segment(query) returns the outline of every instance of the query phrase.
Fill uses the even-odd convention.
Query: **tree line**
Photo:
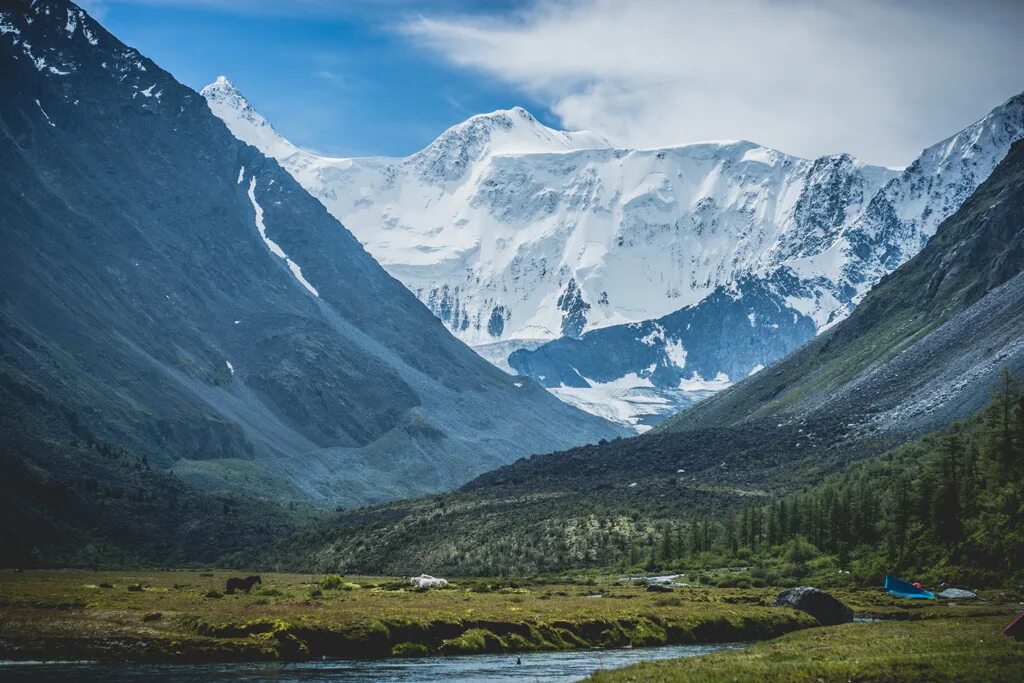
[[[841,568],[855,559],[872,561],[875,572],[964,568],[970,574],[993,579],[1021,574],[1024,557],[1024,392],[1006,371],[987,406],[978,414],[872,460],[860,463],[820,484],[765,504],[746,506],[718,517],[699,518],[690,523],[685,544],[675,543],[679,558],[716,550],[731,556],[750,556],[796,542],[810,543],[821,554],[832,554]],[[666,529],[660,546],[650,554],[656,563],[672,559],[672,543],[664,540],[672,533]]]

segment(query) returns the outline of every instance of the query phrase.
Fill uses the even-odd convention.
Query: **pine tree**
[[[663,525],[659,552],[660,556],[660,560],[664,563],[670,562],[674,557],[671,539],[671,529],[667,523]]]
[[[736,523],[734,513],[728,513],[725,517],[725,525],[723,531],[724,540],[727,548],[734,553],[738,549],[739,545],[737,541]]]
[[[1007,475],[1013,467],[1014,453],[1013,414],[1017,400],[1014,389],[1014,384],[1008,370],[1004,369],[995,400],[991,402],[988,413],[989,423],[989,433],[983,447],[989,457],[997,463],[1000,470],[1000,475]]]
[[[953,549],[963,539],[963,527],[961,519],[960,486],[956,470],[956,463],[955,456],[951,453],[946,453],[939,463],[940,470],[931,505],[931,523],[937,538],[949,549]]]
[[[902,473],[896,479],[894,483],[892,512],[888,540],[888,551],[890,562],[898,565],[902,558],[913,513],[913,505],[909,479],[906,474]]]

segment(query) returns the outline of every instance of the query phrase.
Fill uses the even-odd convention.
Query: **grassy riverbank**
[[[298,659],[317,657],[381,657],[745,641],[767,639],[817,624],[805,614],[767,606],[775,589],[677,588],[669,593],[647,592],[643,586],[624,584],[613,577],[560,582],[465,579],[443,590],[415,591],[402,579],[275,574],[262,574],[263,583],[248,594],[224,595],[226,572],[179,571],[95,572],[74,570],[0,573],[0,658],[94,659],[108,661],[224,661]],[[836,594],[862,614],[918,621],[975,615],[1007,615],[1018,594],[992,593],[988,602],[976,605],[923,604],[896,600],[876,590]]]
[[[1024,644],[1003,637],[1000,631],[1010,619],[992,616],[945,618],[911,621],[850,624],[789,634],[773,641],[756,644],[742,652],[722,653],[695,658],[647,662],[618,670],[596,673],[587,680],[593,683],[649,683],[669,681],[676,683],[755,682],[815,683],[948,681],[997,682],[1024,680]]]
[[[165,571],[141,572],[32,571],[21,574],[4,573],[0,579],[0,658],[59,658],[128,661],[222,661],[332,657],[376,657],[656,645],[765,639],[815,624],[806,614],[761,605],[759,596],[684,594],[647,593],[642,587],[608,583],[593,585],[562,583],[497,583],[478,579],[456,582],[448,589],[417,592],[402,579],[263,574],[263,583],[249,594],[223,595],[226,572]]]

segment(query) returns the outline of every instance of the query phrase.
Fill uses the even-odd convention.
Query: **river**
[[[39,683],[54,681],[100,681],[118,683],[164,683],[183,681],[202,681],[206,683],[254,683],[258,681],[272,681],[276,683],[317,683],[323,681],[346,683],[390,682],[395,683],[499,683],[509,681],[538,681],[557,683],[576,681],[597,670],[621,667],[643,661],[703,655],[716,651],[742,649],[744,643],[603,650],[590,650],[491,655],[374,660],[328,660],[294,663],[239,663],[194,665],[172,664],[148,665],[116,665],[85,662],[40,662],[34,663],[0,662],[0,680]],[[522,664],[516,664],[517,655]]]

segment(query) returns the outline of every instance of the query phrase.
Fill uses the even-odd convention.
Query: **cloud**
[[[347,88],[348,84],[347,80],[345,76],[333,70],[325,68],[320,68],[313,72],[313,76],[341,88]]]
[[[622,145],[654,147],[708,139],[748,139],[806,157],[848,151],[871,163],[904,165],[925,147],[955,132],[1023,88],[1024,40],[1024,2],[980,0],[972,3],[915,0],[908,2],[812,0],[550,0],[533,3],[519,12],[494,16],[426,15],[401,25],[400,31],[455,64],[499,78],[546,104],[566,127],[597,130]]]

